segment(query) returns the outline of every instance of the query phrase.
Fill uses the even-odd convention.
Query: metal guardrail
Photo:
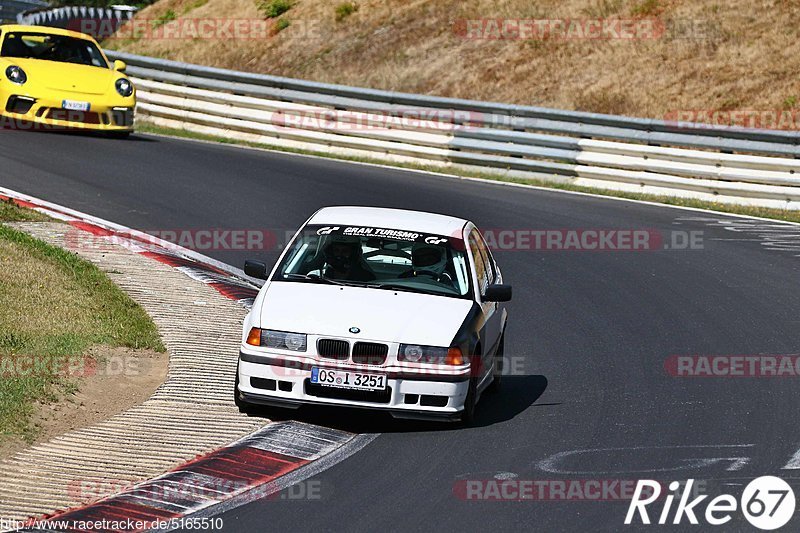
[[[15,16],[18,24],[47,26],[65,28],[89,34],[96,38],[105,38],[114,33],[120,25],[132,18],[136,12],[138,8],[126,6],[115,6],[107,8],[80,6],[68,6],[55,8],[31,9],[40,5],[29,6],[27,11],[18,12]],[[46,3],[42,2],[46,8]]]
[[[718,127],[465,100],[374,90],[219,69],[109,51],[111,58],[125,60],[138,88],[138,114],[166,125],[248,140],[259,140],[286,147],[368,155],[447,166],[455,165],[488,171],[616,189],[693,197],[800,210],[800,152],[800,132]]]
[[[30,10],[44,8],[48,5],[46,1],[42,0],[0,0],[0,21],[11,21],[16,20],[19,14]]]

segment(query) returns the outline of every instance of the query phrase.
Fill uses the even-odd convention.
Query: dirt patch
[[[18,437],[8,438],[0,441],[0,461],[33,444],[44,442],[64,433],[98,423],[141,403],[148,399],[166,379],[169,359],[168,354],[149,350],[136,350],[125,348],[113,348],[105,346],[95,346],[86,355],[92,360],[98,361],[96,365],[88,364],[85,372],[86,376],[75,378],[77,392],[65,395],[60,401],[46,404],[37,403],[31,420],[36,436],[34,443],[29,443]]]
[[[143,309],[109,279],[99,268],[69,252],[50,245],[0,223],[0,441],[32,442],[43,437],[37,430],[37,424],[46,427],[44,420],[58,419],[54,411],[73,408],[79,418],[86,411],[101,409],[74,396],[79,389],[88,395],[103,379],[114,385],[103,409],[122,409],[118,396],[143,383],[150,391],[136,401],[142,401],[163,379],[163,372],[155,373],[159,381],[150,387],[147,368],[151,352],[128,352],[124,350],[143,350],[164,351],[157,329]],[[52,406],[53,413],[41,414],[41,405]],[[139,367],[131,354],[143,353]],[[53,225],[54,231],[62,231],[62,225]]]

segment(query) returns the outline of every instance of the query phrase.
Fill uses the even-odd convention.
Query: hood
[[[120,73],[107,68],[25,58],[2,58],[9,64],[13,64],[22,68],[26,73],[28,80],[37,86],[60,91],[98,95],[106,93]]]
[[[345,337],[363,340],[410,343],[437,346],[448,346],[456,334],[473,304],[471,300],[379,289],[289,282],[273,282],[267,288],[261,308],[260,328],[327,336]],[[358,327],[361,333],[355,334],[349,332],[350,327]]]

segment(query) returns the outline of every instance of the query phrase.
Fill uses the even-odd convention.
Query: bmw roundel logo
[[[349,327],[349,332],[356,334],[360,333],[360,328],[354,326],[350,328]]]

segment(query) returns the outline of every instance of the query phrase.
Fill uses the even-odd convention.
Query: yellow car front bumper
[[[109,98],[105,96],[77,94],[63,95],[49,95],[42,97],[24,93],[10,94],[0,90],[0,116],[3,122],[2,126],[18,129],[76,129],[112,132],[133,132],[135,101],[133,97],[125,98]],[[65,109],[63,103],[67,101],[88,103],[88,111]]]

